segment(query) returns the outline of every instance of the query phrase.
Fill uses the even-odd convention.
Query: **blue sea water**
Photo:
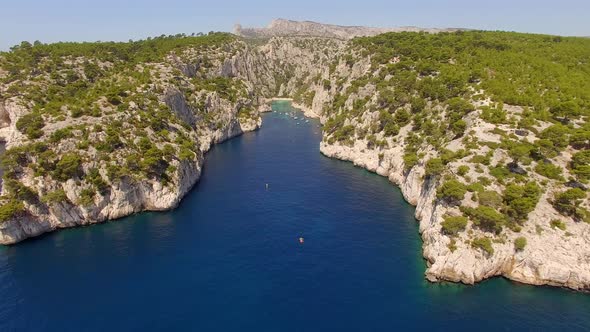
[[[347,163],[323,157],[318,150],[322,132],[317,121],[294,120],[286,114],[294,112],[288,103],[274,103],[274,113],[265,115],[263,128],[216,146],[208,153],[201,180],[176,210],[162,213],[144,213],[110,223],[56,232],[12,246],[0,248],[0,331],[107,331],[130,330],[155,331],[187,330],[196,331],[347,331],[454,330],[461,331],[590,330],[590,296],[562,289],[522,285],[498,278],[473,286],[428,283],[423,277],[425,264],[421,257],[421,244],[413,207],[404,202],[400,191],[385,179]]]

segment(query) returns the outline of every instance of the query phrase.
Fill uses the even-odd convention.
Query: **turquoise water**
[[[424,330],[590,330],[590,296],[561,289],[526,286],[498,278],[473,287],[451,284],[430,284],[423,279],[425,264],[421,257],[421,242],[411,206],[404,202],[400,192],[385,179],[347,163],[323,157],[318,151],[321,134],[317,121],[295,120],[283,113],[293,112],[288,103],[278,103],[273,106],[277,112],[265,115],[263,129],[234,139],[213,148],[208,154],[202,179],[176,210],[163,213],[145,213],[109,223],[57,232],[13,246],[0,248],[0,331],[104,331],[108,330],[291,331],[384,331],[413,329]]]

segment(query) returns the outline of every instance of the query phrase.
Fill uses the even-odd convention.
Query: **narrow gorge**
[[[0,244],[12,244],[56,229],[97,223],[144,211],[160,211],[174,208],[199,179],[205,155],[212,145],[264,126],[259,113],[269,111],[272,97],[288,98],[309,117],[318,118],[323,125],[323,139],[318,150],[326,156],[348,161],[383,176],[400,188],[406,200],[417,208],[427,280],[474,283],[497,275],[528,284],[560,286],[583,291],[590,290],[590,206],[587,194],[590,131],[588,126],[590,46],[587,40],[499,32],[405,29],[391,31],[318,25],[278,20],[266,29],[236,29],[236,34],[212,33],[206,36],[166,36],[131,43],[93,43],[23,44],[0,56],[0,137],[7,142],[2,164],[4,172],[0,218]]]

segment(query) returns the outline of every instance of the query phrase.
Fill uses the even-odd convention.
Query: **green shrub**
[[[397,135],[399,132],[399,126],[396,124],[392,123],[388,123],[384,128],[384,135],[388,137],[392,137]]]
[[[26,135],[30,139],[35,139],[41,137],[43,133],[42,129],[45,125],[44,121],[41,115],[37,113],[33,112],[34,113],[29,113],[24,115],[18,119],[16,125],[17,129]]]
[[[90,145],[90,141],[88,139],[84,139],[78,142],[77,147],[79,150],[87,150]]]
[[[466,150],[462,149],[455,151],[454,151],[447,149],[442,149],[440,153],[440,158],[445,165],[449,163],[462,158],[466,156],[467,153]]]
[[[557,149],[561,150],[569,145],[569,138],[570,128],[560,124],[556,124],[549,127],[539,134],[540,138],[549,140]]]
[[[37,201],[38,197],[37,193],[32,189],[26,186],[19,181],[10,179],[4,182],[4,187],[8,193],[10,197],[12,197],[18,200],[33,203]]]
[[[469,192],[482,192],[486,189],[485,188],[481,183],[471,183],[473,184],[469,184],[466,188]]]
[[[62,181],[66,181],[69,179],[81,177],[83,174],[81,167],[82,162],[80,156],[74,153],[68,153],[63,155],[56,165],[54,172],[54,176],[57,180]]]
[[[411,109],[412,113],[418,113],[422,111],[426,106],[426,102],[424,99],[417,97],[415,98],[413,98],[411,102]]]
[[[459,232],[464,231],[467,225],[468,219],[462,216],[444,216],[444,220],[441,224],[443,233],[447,235],[457,235]]]
[[[570,118],[575,118],[580,115],[581,111],[579,105],[570,99],[569,101],[561,102],[553,107],[552,107],[550,111],[554,116],[563,118],[567,121]]]
[[[489,165],[491,161],[491,156],[489,155],[474,155],[469,161],[472,163],[480,164],[485,165]]]
[[[573,148],[578,149],[590,149],[590,130],[585,130],[581,129],[570,136],[570,144]]]
[[[524,237],[517,237],[514,242],[514,246],[516,251],[523,251],[527,244],[527,239]]]
[[[489,255],[493,255],[494,251],[491,240],[489,238],[485,237],[479,237],[481,238],[476,238],[472,240],[471,244],[473,248],[480,249],[484,251]]]
[[[59,189],[48,193],[42,197],[43,202],[47,203],[48,204],[55,204],[64,202],[68,201],[67,195],[63,189]]]
[[[578,207],[581,203],[582,200],[586,198],[587,194],[583,190],[579,188],[573,188],[560,193],[555,193],[553,201],[553,207],[562,214],[568,216],[572,216],[578,218],[580,217]]]
[[[94,189],[86,188],[81,191],[80,196],[78,202],[81,205],[86,207],[92,205],[94,202],[95,193]]]
[[[521,186],[514,184],[507,185],[503,195],[507,208],[507,212],[514,220],[518,221],[527,220],[528,214],[534,210],[538,202],[541,195],[541,190],[537,184],[533,182],[529,182],[525,186]]]
[[[474,106],[469,102],[462,98],[457,97],[455,98],[449,99],[447,102],[448,106],[448,110],[452,113],[459,113],[461,117],[475,110]]]
[[[394,120],[398,125],[403,127],[404,126],[409,122],[411,116],[405,109],[401,108],[397,110],[394,115]]]
[[[154,146],[145,152],[142,160],[140,161],[139,166],[144,173],[149,176],[160,178],[164,174],[168,164],[163,158],[163,152]]]
[[[110,188],[108,184],[105,182],[100,174],[99,170],[96,168],[91,168],[93,169],[89,169],[87,175],[86,173],[85,179],[90,183],[95,186],[95,187],[101,195],[103,195],[107,193],[109,188]]]
[[[465,213],[469,217],[473,220],[473,224],[485,231],[496,233],[500,233],[502,229],[506,222],[506,219],[504,215],[500,213],[495,209],[487,206],[479,206],[475,208],[465,207],[461,207],[461,211]]]
[[[437,190],[437,198],[445,201],[451,204],[458,204],[462,201],[467,190],[464,184],[456,180],[450,180],[443,183]]]
[[[465,176],[469,171],[469,166],[465,165],[460,165],[457,170],[457,174],[460,176]]]
[[[539,139],[534,142],[534,150],[530,152],[534,157],[534,158],[538,160],[547,159],[553,158],[557,156],[560,150],[554,146],[553,142],[547,139]]]
[[[22,202],[15,199],[12,199],[7,202],[1,205],[0,206],[0,222],[4,222],[12,218],[17,216],[25,210],[24,205]]]
[[[403,161],[404,159],[404,167],[406,171],[408,171],[418,164],[419,160],[419,159],[416,153],[411,152],[409,153],[404,154]]]
[[[579,179],[584,180],[590,180],[590,150],[584,150],[586,151],[579,152],[573,155],[572,160],[572,165],[573,173],[577,175]]]
[[[482,113],[481,118],[485,121],[493,124],[497,124],[506,123],[507,121],[507,113],[501,108],[500,107],[496,108],[485,107],[483,108],[482,109]]]
[[[440,175],[444,171],[445,167],[441,159],[437,158],[432,158],[427,161],[425,167],[425,175],[428,177],[432,177]]]
[[[452,122],[451,128],[452,132],[458,137],[462,136],[464,134],[467,127],[467,125],[465,121],[461,119],[453,123]]]
[[[125,167],[118,165],[111,164],[107,165],[107,175],[110,181],[114,183],[115,182],[120,182],[122,178],[130,175],[129,170]]]
[[[480,184],[482,184],[482,186],[486,187],[492,184],[492,180],[486,177],[482,176],[481,176],[477,179]]]
[[[533,148],[531,145],[527,144],[517,144],[513,142],[510,143],[511,147],[508,152],[509,156],[513,158],[514,162],[518,162],[530,156],[530,154]]]
[[[355,127],[351,125],[348,125],[336,130],[332,136],[336,141],[341,142],[350,140],[354,138],[355,131]]]
[[[557,219],[554,219],[550,221],[550,225],[552,229],[558,228],[564,231],[566,230],[566,226],[562,221]]]
[[[451,252],[455,252],[457,248],[457,243],[455,239],[456,238],[452,238],[447,246],[447,247]]]
[[[72,129],[71,127],[67,127],[65,128],[59,129],[53,132],[48,140],[53,143],[57,143],[64,139],[73,137]]]
[[[506,179],[507,178],[512,176],[512,174],[509,169],[504,166],[497,166],[495,167],[491,167],[490,170],[490,175],[494,176],[497,180],[502,181]]]
[[[0,164],[3,169],[5,173],[13,173],[22,167],[26,167],[29,162],[27,151],[28,151],[27,147],[23,146],[17,146],[9,149],[5,151],[1,157],[1,162]]]
[[[179,159],[182,160],[193,160],[195,156],[195,153],[190,149],[183,147],[181,147],[179,154]]]
[[[542,162],[535,167],[535,171],[539,174],[548,178],[558,180],[562,180],[563,178],[561,175],[563,171],[559,166],[554,165],[550,163],[546,163]]]
[[[380,131],[384,129],[386,137],[387,136],[394,136],[398,134],[399,132],[399,127],[398,127],[394,118],[387,110],[381,110],[379,114]]]
[[[483,191],[478,194],[479,202],[479,204],[497,209],[498,208],[502,207],[503,203],[503,200],[501,196],[497,193],[493,191]]]

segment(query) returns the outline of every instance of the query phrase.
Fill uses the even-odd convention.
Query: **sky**
[[[77,0],[0,0],[0,50],[6,50],[24,40],[48,42],[65,41],[126,41],[167,34],[218,31],[231,31],[235,24],[239,23],[246,27],[254,26],[258,27],[265,26],[274,18],[284,18],[296,20],[306,20],[343,25],[359,25],[385,27],[407,26],[434,27],[440,28],[451,27],[542,33],[563,35],[590,36],[590,0],[489,0],[485,1],[469,0],[388,0],[294,0],[290,1],[246,0],[241,1],[213,0],[204,1],[198,0],[103,0],[99,1]]]

